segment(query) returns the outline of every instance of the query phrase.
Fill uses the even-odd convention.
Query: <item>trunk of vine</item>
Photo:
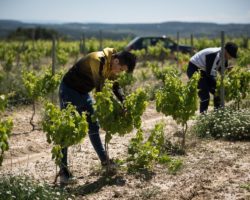
[[[187,128],[187,124],[186,122],[183,126],[183,133],[182,137],[183,135],[181,146],[182,150],[185,151],[185,144],[186,136]]]
[[[60,170],[58,173],[57,166],[56,164],[56,174],[53,184],[56,185],[59,175],[60,175]]]
[[[33,122],[36,110],[35,107],[35,102],[34,100],[32,104],[33,112],[30,120],[30,124],[32,127],[32,131],[36,130],[35,129],[35,125],[34,122]]]
[[[240,101],[241,100],[237,101],[237,107],[239,111],[240,109]]]
[[[12,92],[11,91],[10,86],[9,88],[10,84],[10,77],[9,79],[10,76],[8,71],[6,74],[7,79],[6,77],[8,85],[7,92],[8,93]]]
[[[107,135],[106,133],[105,140],[105,148],[107,160],[106,170],[106,174],[107,176],[110,172],[110,166],[109,153],[109,149],[108,145],[109,143],[108,142]]]

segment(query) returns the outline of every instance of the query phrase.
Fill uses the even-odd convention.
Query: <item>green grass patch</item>
[[[40,183],[27,176],[5,176],[1,178],[0,183],[0,199],[9,200],[15,199],[16,200],[67,200],[74,199],[74,196],[70,195],[65,191],[64,191],[60,188],[56,188],[44,183]]]

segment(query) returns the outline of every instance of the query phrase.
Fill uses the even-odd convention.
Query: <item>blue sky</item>
[[[169,0],[87,0],[0,0],[0,19],[9,19],[33,22],[80,22],[84,23],[89,22],[118,23],[158,23],[168,21],[208,22],[223,23],[250,23],[250,0]]]

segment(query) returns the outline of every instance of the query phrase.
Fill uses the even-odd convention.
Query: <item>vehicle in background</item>
[[[132,40],[124,49],[128,51],[135,50],[147,49],[148,46],[154,46],[159,42],[163,42],[165,48],[171,50],[171,52],[176,52],[177,50],[177,43],[176,43],[172,40],[169,38],[165,36],[155,36],[157,37],[151,36],[145,36],[141,37],[137,37]],[[192,47],[187,45],[180,45],[179,43],[179,52],[186,53],[192,53]]]

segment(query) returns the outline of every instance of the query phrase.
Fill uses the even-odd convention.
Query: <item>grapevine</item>
[[[61,158],[62,158],[61,149],[65,147],[69,147],[69,146],[80,143],[86,135],[88,131],[88,125],[85,113],[81,115],[78,113],[73,105],[69,104],[66,109],[60,110],[60,108],[51,103],[46,103],[45,107],[45,111],[42,124],[43,130],[46,134],[48,143],[52,143],[54,145],[52,151],[52,158],[56,160],[56,164],[60,164]]]
[[[32,99],[33,109],[32,117],[31,117],[30,122],[33,131],[35,128],[35,126],[33,122],[33,117],[34,119],[36,109],[35,108],[35,104],[38,98],[44,97],[45,96],[54,91],[58,86],[60,82],[62,76],[61,72],[57,74],[53,75],[51,71],[47,69],[42,75],[36,75],[34,72],[30,71],[23,71],[23,73],[22,77],[24,85],[28,93],[28,96]]]
[[[234,67],[231,71],[226,74],[223,80],[224,85],[225,89],[225,97],[226,101],[229,101],[234,100],[239,111],[240,108],[240,104],[242,101],[242,100],[246,98],[250,91],[250,71],[247,71],[246,69],[238,67]],[[220,82],[218,82],[217,88],[217,92],[219,92],[220,84]]]
[[[186,85],[184,85],[177,75],[171,72],[166,74],[164,82],[164,86],[156,92],[156,108],[158,112],[162,112],[163,114],[172,116],[177,123],[182,125],[183,129],[183,135],[182,148],[184,148],[185,142],[185,134],[187,130],[187,122],[190,117],[194,115],[197,108],[197,86],[199,78],[199,74],[195,73]]]
[[[98,119],[101,126],[106,132],[106,136],[105,138],[108,143],[111,139],[113,134],[117,133],[121,136],[132,131],[135,128],[140,128],[141,124],[141,116],[145,110],[147,105],[147,97],[146,92],[142,89],[138,89],[133,93],[127,96],[125,101],[124,101],[123,105],[116,99],[112,92],[112,82],[107,82],[102,90],[103,91],[95,93],[95,98],[96,102],[94,106],[96,111],[94,117]]]
[[[129,95],[127,97],[123,104],[119,103],[115,97],[112,92],[112,88],[113,84],[111,81],[106,81],[104,86],[101,92],[96,92],[95,97],[96,102],[94,106],[96,111],[92,118],[98,119],[101,127],[106,131],[105,140],[105,148],[108,158],[109,154],[108,145],[113,135],[117,133],[121,136],[126,135],[124,134],[129,133],[135,128],[139,129],[141,126],[141,116],[146,108],[147,104],[147,96],[145,91],[139,88],[136,91]],[[106,171],[109,172],[109,163]]]
[[[3,161],[3,156],[4,152],[8,150],[9,148],[8,140],[10,136],[13,125],[13,123],[11,119],[10,118],[5,120],[2,119],[2,116],[0,120],[0,167]],[[3,112],[7,103],[7,99],[5,95],[0,95],[0,111],[1,112]],[[1,113],[0,113],[0,117],[1,115]]]
[[[145,169],[147,170],[151,170],[156,162],[157,163],[163,164],[167,166],[169,171],[173,173],[174,173],[179,169],[182,164],[183,163],[179,160],[175,160],[169,157],[166,153],[166,146],[168,146],[168,142],[169,141],[165,140],[164,133],[164,124],[162,123],[157,123],[154,128],[151,132],[147,140],[143,137],[143,130],[139,129],[135,137],[131,139],[128,149],[128,155],[129,155],[127,159],[128,163],[128,168],[129,172],[133,172],[140,171]]]

